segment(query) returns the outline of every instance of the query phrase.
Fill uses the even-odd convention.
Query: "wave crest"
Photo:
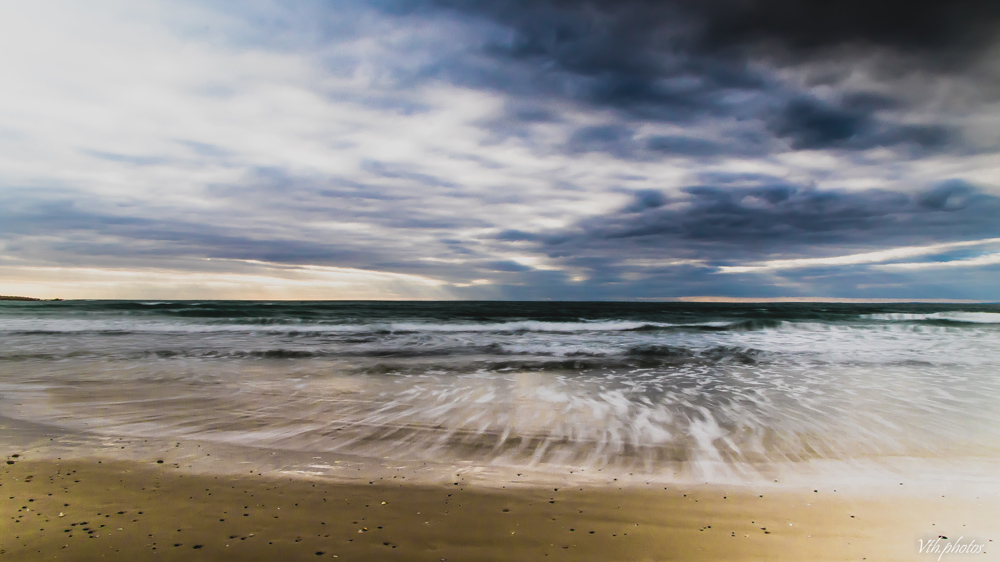
[[[1000,324],[1000,313],[981,312],[950,311],[924,314],[902,313],[889,313],[862,315],[862,319],[893,322],[902,322],[941,321],[955,323],[988,324]]]

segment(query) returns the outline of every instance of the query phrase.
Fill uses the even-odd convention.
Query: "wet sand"
[[[750,487],[630,485],[527,486],[513,482],[482,486],[456,475],[453,481],[431,485],[407,483],[402,475],[376,477],[372,480],[335,481],[253,474],[200,474],[167,460],[133,462],[102,459],[32,460],[31,455],[11,453],[0,470],[0,560],[322,560],[660,560],[932,560],[938,557],[919,553],[919,540],[941,536],[986,544],[986,553],[971,560],[999,559],[991,541],[1000,540],[1000,503],[988,498],[892,494],[870,496],[825,490],[754,490]],[[946,555],[943,559],[965,559],[965,555]]]

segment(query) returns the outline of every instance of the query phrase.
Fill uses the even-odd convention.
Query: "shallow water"
[[[298,453],[339,453],[375,459],[455,461],[497,466],[548,468],[614,468],[645,473],[743,474],[781,463],[909,458],[953,459],[1000,457],[1000,305],[712,305],[604,303],[348,303],[74,301],[55,303],[0,303],[0,415],[93,435],[190,439]]]

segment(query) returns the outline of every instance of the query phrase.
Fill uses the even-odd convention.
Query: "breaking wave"
[[[887,313],[863,315],[862,318],[879,321],[898,322],[943,321],[957,323],[984,324],[1000,324],[1000,313],[986,312],[968,312],[955,311],[951,312],[938,312],[926,314],[902,313]]]

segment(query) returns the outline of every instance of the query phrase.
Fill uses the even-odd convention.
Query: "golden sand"
[[[171,464],[88,460],[34,461],[12,456],[0,471],[0,560],[416,560],[797,560],[931,560],[937,557],[919,553],[919,539],[942,535],[954,541],[963,535],[987,544],[987,554],[969,560],[995,559],[991,541],[1000,530],[1000,506],[972,498],[863,497],[826,490],[766,492],[710,486],[688,488],[636,487],[512,488],[472,486],[461,480],[437,486],[405,484],[399,479],[341,482],[254,476],[193,474]]]

